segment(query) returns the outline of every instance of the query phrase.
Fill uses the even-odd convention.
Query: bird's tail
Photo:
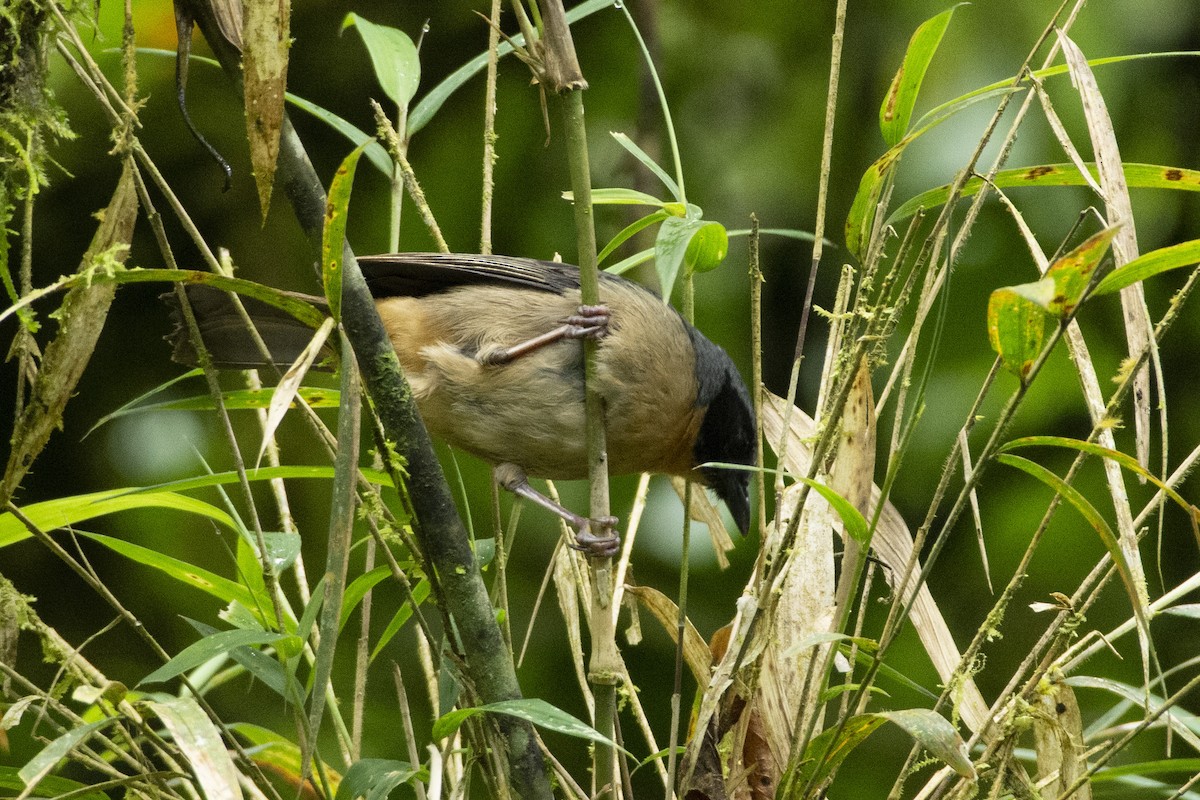
[[[314,329],[282,310],[254,298],[240,297],[244,315],[227,292],[210,286],[193,284],[186,287],[186,294],[206,349],[217,368],[248,369],[277,365],[286,366],[294,362],[313,338]],[[174,328],[166,338],[173,348],[172,358],[179,363],[191,366],[198,366],[199,358],[176,294],[172,292],[161,296],[170,308]],[[251,322],[265,348],[265,354],[248,328]],[[319,307],[325,306],[323,299],[304,297]]]

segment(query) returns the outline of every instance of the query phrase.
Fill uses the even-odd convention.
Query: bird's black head
[[[707,407],[693,450],[693,464],[698,465],[710,462],[719,462],[753,466],[757,456],[757,428],[753,408],[748,391],[731,359],[723,350],[694,329],[689,329],[696,355],[696,375],[698,382],[697,406]],[[705,482],[727,506],[741,533],[746,534],[750,526],[749,471],[717,467],[706,467],[699,469]]]

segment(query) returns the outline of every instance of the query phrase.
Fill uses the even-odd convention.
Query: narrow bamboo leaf
[[[665,209],[669,206],[675,209],[680,208],[679,204],[661,200],[649,194],[632,189],[621,187],[609,187],[592,189],[592,205],[646,205]],[[574,203],[574,192],[565,190],[562,194],[563,200]]]
[[[423,98],[412,110],[408,118],[408,132],[410,136],[423,128],[451,95],[469,80],[486,68],[488,57],[486,52],[477,56],[455,71],[426,94]],[[567,12],[566,17],[569,24],[601,10],[613,8],[612,0],[587,0]],[[502,41],[498,48],[498,54],[502,56],[512,52],[514,44],[519,46],[524,44],[524,36],[519,34],[512,37],[510,41]]]
[[[73,728],[52,741],[21,767],[17,774],[28,788],[34,787],[54,769],[56,765],[78,745],[93,733],[113,722],[113,718],[105,718]]]
[[[58,798],[69,794],[72,800],[111,800],[107,794],[93,784],[87,784],[53,775],[46,775],[38,783],[31,797],[40,798]],[[0,766],[0,788],[6,796],[17,797],[26,787],[24,781],[19,777],[17,768],[10,766]],[[129,777],[128,782],[140,782],[146,780],[146,774]],[[114,788],[122,784],[115,782],[106,782],[103,788]],[[170,773],[158,773],[155,777],[161,776],[166,778]]]
[[[145,704],[163,723],[175,744],[185,755],[207,800],[242,800],[237,771],[225,746],[219,731],[194,698],[187,696],[166,701],[148,700]]]
[[[1054,285],[1054,296],[1046,310],[1063,320],[1072,314],[1081,299],[1101,261],[1108,252],[1110,245],[1119,228],[1114,226],[1098,232],[1050,266],[1046,273],[1046,278],[1052,280]]]
[[[417,49],[409,36],[400,29],[373,23],[352,12],[343,19],[342,30],[353,27],[359,32],[371,58],[376,78],[384,92],[398,108],[407,108],[417,90],[420,77],[420,63]]]
[[[258,467],[275,432],[288,410],[292,407],[301,382],[321,352],[329,335],[335,324],[334,317],[328,317],[322,324],[296,360],[282,377],[272,394],[263,428],[263,437],[255,466]],[[337,287],[340,293],[340,281]]]
[[[924,748],[940,759],[961,776],[973,780],[976,776],[975,769],[968,755],[965,743],[959,735],[956,729],[941,715],[929,709],[903,709],[889,712],[881,712],[875,715],[899,726]]]
[[[830,781],[831,777],[848,755],[852,752],[876,730],[883,725],[886,720],[876,714],[864,714],[849,718],[839,734],[836,727],[829,728],[811,740],[795,772],[785,773],[781,780],[781,786],[778,796],[791,798],[808,797],[820,797]],[[802,795],[801,791],[807,787],[809,791]],[[791,786],[791,792],[784,791]]]
[[[1192,240],[1149,252],[1115,270],[1100,281],[1093,294],[1098,295],[1113,293],[1138,282],[1170,270],[1193,265],[1200,261],[1200,240]]]
[[[184,380],[202,375],[203,370],[196,368],[166,381],[153,389],[128,402],[116,410],[98,420],[81,438],[86,438],[98,428],[107,422],[133,412],[141,408],[150,407],[147,401]]]
[[[273,0],[244,0],[242,17],[242,75],[246,128],[252,165],[259,198],[262,217],[265,221],[269,209],[284,114],[288,58],[290,43],[290,3]]]
[[[368,591],[386,578],[391,575],[390,567],[385,564],[355,578],[346,589],[339,620],[339,631],[344,628],[350,617]]]
[[[989,340],[993,349],[1000,357],[1006,369],[1018,376],[1023,383],[1028,379],[1029,372],[1044,344],[1046,313],[1040,305],[1024,296],[1017,290],[1022,287],[1007,287],[993,291],[989,299],[987,316]],[[1048,280],[1035,285],[1044,285],[1049,291],[1053,292],[1053,280]]]
[[[715,222],[708,222],[700,227],[693,233],[685,252],[684,263],[690,273],[701,273],[713,270],[723,262],[728,252],[728,235],[723,225]]]
[[[255,608],[254,598],[246,587],[189,563],[132,543],[100,534],[79,532],[83,536],[87,537],[136,562],[158,570],[180,582],[205,592],[225,602],[237,601],[247,608]]]
[[[100,419],[90,430],[89,434],[104,424],[123,417],[146,412],[165,411],[207,411],[215,408],[211,395],[196,395],[188,397],[155,403],[141,404],[142,397],[127,404]],[[273,386],[256,390],[234,390],[222,392],[222,402],[227,410],[243,410],[268,408],[275,393]],[[306,386],[299,386],[294,394],[312,408],[336,408],[340,400],[337,390]],[[190,377],[200,373],[193,371],[180,377]],[[294,399],[289,408],[298,408],[298,402]]]
[[[1088,185],[1088,181],[1074,165],[1066,163],[1008,169],[998,172],[992,182],[998,188],[1081,186]],[[1200,192],[1200,171],[1140,163],[1125,163],[1123,167],[1130,187]],[[923,192],[901,204],[887,217],[887,224],[893,224],[911,216],[918,210],[939,208],[948,200],[950,185],[946,184]],[[982,179],[976,177],[968,180],[960,197],[966,198],[975,195],[983,185]],[[1094,163],[1088,163],[1088,171],[1093,178],[1099,176]]]
[[[605,271],[615,275],[621,275],[637,266],[651,260],[654,256],[654,250],[650,248],[633,255],[605,269]]]
[[[230,529],[236,528],[232,518],[224,511],[208,503],[170,491],[145,491],[134,494],[138,490],[124,488],[46,501],[23,507],[21,511],[39,530],[50,531],[67,527],[101,516],[127,510],[147,508],[165,508],[206,517]],[[10,513],[0,514],[0,548],[25,540],[31,535],[24,525]]]
[[[138,683],[139,687],[149,683],[158,683],[170,680],[203,664],[212,658],[227,654],[233,649],[246,646],[271,644],[285,638],[286,634],[260,630],[245,630],[236,629],[219,631],[203,638],[185,648],[163,665],[146,676]]]
[[[1139,776],[1143,777],[1161,774],[1192,774],[1200,772],[1200,758],[1176,758],[1153,761],[1140,762],[1101,769],[1090,777],[1093,782],[1100,782],[1118,779],[1128,776]]]
[[[784,658],[798,655],[811,648],[834,642],[843,642],[856,645],[862,651],[873,654],[878,648],[878,641],[865,637],[858,637],[832,632],[811,634],[790,647],[783,654]]]
[[[114,283],[118,285],[153,282],[202,284],[252,297],[285,311],[311,327],[318,327],[326,315],[318,310],[302,296],[243,279],[229,277],[207,271],[187,270],[129,268],[109,273],[75,274],[62,278],[50,285],[24,295],[19,302],[0,311],[0,322],[37,300],[59,291],[88,283]]]
[[[647,154],[631,139],[625,133],[615,132],[610,132],[613,138],[661,181],[675,200],[680,203],[684,202],[678,184]]]
[[[211,473],[195,477],[182,479],[148,487],[120,489],[115,492],[124,494],[133,493],[156,492],[167,490],[181,492],[238,482],[240,478],[237,472]],[[294,466],[263,467],[246,471],[247,479],[252,482],[276,479],[328,479],[333,477],[334,471],[332,467],[326,466]],[[361,473],[367,480],[376,485],[391,486],[391,478],[379,470],[361,469]]]
[[[1001,453],[1010,452],[1020,448],[1034,446],[1051,446],[1071,449],[1111,460],[1158,488],[1187,513],[1192,523],[1194,533],[1200,537],[1198,526],[1200,519],[1200,509],[1189,503],[1180,495],[1151,472],[1145,468],[1132,456],[1094,443],[1065,437],[1045,436],[1032,436],[1021,438],[1005,443],[997,451]]]
[[[298,708],[303,702],[303,688],[290,673],[286,671],[277,656],[270,655],[250,646],[241,646],[228,650],[228,656],[238,663],[252,676],[277,694],[287,703]],[[303,644],[299,637],[292,634],[273,643],[278,654],[285,655],[285,650],[294,654],[299,652]],[[203,636],[211,636],[221,632],[217,629],[196,620],[185,618],[187,622]]]
[[[345,233],[349,203],[358,161],[366,144],[354,148],[342,161],[331,183],[326,204],[322,240],[322,275],[324,292],[330,308],[330,315],[340,322],[343,260],[345,248]]]
[[[1037,463],[1024,458],[1005,453],[997,455],[997,462],[1015,467],[1040,480],[1076,509],[1096,532],[1109,553],[1130,597],[1135,614],[1141,626],[1148,626],[1145,604],[1142,599],[1147,596],[1145,586],[1138,586],[1126,555],[1111,528],[1092,504],[1076,489],[1065,482],[1059,476]]]
[[[420,775],[422,770],[406,762],[394,760],[365,758],[356,762],[348,769],[337,790],[334,800],[355,800],[359,798],[366,800],[386,800],[394,789]]]
[[[890,149],[866,170],[861,178],[859,187],[852,202],[845,226],[845,236],[847,248],[851,254],[861,259],[864,257],[863,247],[870,235],[875,220],[876,206],[879,202],[886,176],[893,170],[905,144],[903,141]]]
[[[959,6],[954,6],[924,22],[912,35],[902,63],[893,80],[880,110],[880,127],[885,142],[890,146],[897,144],[907,131],[918,94],[926,72],[954,12]]]
[[[1200,619],[1200,603],[1192,603],[1173,606],[1163,609],[1161,613],[1195,619]]]
[[[596,742],[625,751],[590,726],[539,698],[524,698],[515,700],[503,701],[482,706],[455,710],[439,718],[433,725],[432,739],[439,740],[451,736],[468,717],[485,712],[502,714],[519,718],[545,729],[570,736]]]
[[[393,174],[394,168],[391,159],[384,148],[371,136],[337,115],[310,101],[292,94],[288,92],[287,97],[288,102],[326,124],[346,138],[354,147],[366,144],[365,155],[375,168],[390,179]]]
[[[644,229],[664,220],[670,216],[668,212],[660,210],[647,215],[630,224],[619,233],[602,249],[597,258],[599,263],[603,263],[609,255],[625,242]]]
[[[380,654],[391,640],[402,628],[413,613],[412,604],[406,601],[397,610],[389,622],[372,651],[371,656],[372,661]],[[413,600],[419,605],[425,602],[430,592],[430,586],[428,580],[422,578],[412,590]]]
[[[870,528],[865,518],[850,502],[829,487],[814,480],[797,476],[797,480],[808,485],[822,496],[830,505],[841,520],[848,535],[861,544],[869,546],[871,538]]]

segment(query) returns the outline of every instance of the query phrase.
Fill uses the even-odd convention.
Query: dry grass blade
[[[1137,258],[1138,248],[1128,188],[1112,122],[1092,71],[1079,47],[1063,33],[1059,37],[1073,82],[1080,95],[1093,148],[1103,196],[1106,206],[1109,226],[1121,225],[1112,245],[1117,268]],[[1135,283],[1121,291],[1122,308],[1124,313],[1129,353],[1141,353],[1152,340],[1151,322],[1146,308],[1142,285]],[[1148,468],[1150,403],[1149,390],[1149,365],[1139,370],[1134,389],[1135,427],[1138,462]]]
[[[964,722],[974,731],[981,731],[989,719],[989,710],[973,680],[955,673],[961,659],[961,654],[938,607],[926,585],[917,588],[911,611],[911,621],[938,674],[945,683],[960,686],[959,711]],[[884,570],[885,577],[893,587],[897,576],[912,557],[913,543],[907,525],[895,507],[889,502],[884,506],[872,540],[872,547],[880,559],[888,568]],[[804,441],[815,433],[812,419],[795,407],[791,412],[791,441],[786,468],[795,474],[805,474],[809,455],[802,446]],[[766,392],[764,406],[764,427],[768,441],[778,441],[782,435],[786,403],[782,398]],[[879,487],[873,486],[871,492],[871,505],[875,506],[882,499]]]
[[[334,319],[327,318],[297,359],[280,380],[274,391],[263,427],[263,441],[256,462],[256,466],[260,463],[271,439],[297,394],[300,384],[322,349],[326,340],[334,327]]]
[[[729,566],[728,552],[734,549],[735,545],[728,532],[719,510],[702,488],[694,486],[691,493],[690,516],[692,520],[705,524],[708,530],[719,567],[726,570]],[[685,481],[678,477],[671,477],[672,487],[682,502],[685,495]]]
[[[588,570],[579,568],[581,559],[577,552],[560,543],[556,548],[553,563],[553,579],[559,606],[564,620],[573,667],[591,719],[595,719],[595,701],[587,678],[582,637],[583,622],[579,600],[579,592],[585,597],[590,595]]]

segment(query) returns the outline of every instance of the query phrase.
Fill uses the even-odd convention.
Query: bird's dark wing
[[[579,268],[568,264],[507,256],[428,253],[399,253],[359,257],[358,262],[374,297],[379,298],[398,296],[420,297],[463,286],[492,285],[520,287],[560,294],[580,287]]]

